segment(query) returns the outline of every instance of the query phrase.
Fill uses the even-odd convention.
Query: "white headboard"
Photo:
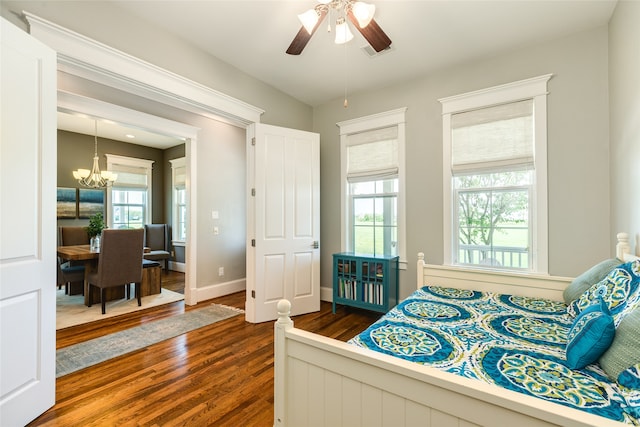
[[[638,256],[634,255],[632,251],[631,252],[631,247],[629,243],[629,234],[627,233],[621,232],[616,235],[618,242],[616,246],[616,256],[617,258],[626,262],[634,260],[639,258]]]
[[[424,259],[424,254],[419,252],[417,267],[417,289],[427,284],[463,289],[484,291],[498,293],[551,299],[559,301],[563,300],[562,292],[574,278],[537,274],[527,274],[516,272],[476,269],[460,267],[427,264]],[[632,254],[627,233],[617,233],[618,242],[616,246],[616,257],[624,261],[629,261],[638,257]]]

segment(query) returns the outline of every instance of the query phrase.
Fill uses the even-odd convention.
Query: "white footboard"
[[[617,422],[470,379],[353,346],[348,344],[294,328],[289,316],[290,302],[283,300],[278,303],[279,318],[275,325],[275,388],[274,427],[325,426],[329,427],[346,426],[430,426],[434,427],[463,426],[547,426],[551,425],[574,426],[620,426]]]

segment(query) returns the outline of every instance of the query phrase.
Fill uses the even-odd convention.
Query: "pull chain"
[[[347,90],[348,82],[348,74],[347,53],[347,43],[344,43],[344,78],[345,82],[344,93],[344,100],[343,105],[345,109],[348,108]]]

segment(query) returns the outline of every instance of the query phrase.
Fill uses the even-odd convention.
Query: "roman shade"
[[[119,175],[114,186],[119,187],[138,188],[142,188],[146,189],[148,187],[147,176],[147,168],[136,167],[114,164],[111,169]]]
[[[529,99],[455,114],[451,114],[451,166],[453,174],[473,172],[483,170],[500,168],[512,166],[533,167],[534,155],[533,100]]]
[[[363,180],[369,181],[393,176],[397,176],[399,167],[398,164],[398,130],[396,125],[392,127],[384,128],[353,134],[347,136],[347,178],[349,182],[355,182]]]
[[[174,172],[174,179],[173,183],[175,188],[178,189],[182,189],[186,188],[186,167],[184,166],[178,166],[180,167],[175,167],[173,168]]]

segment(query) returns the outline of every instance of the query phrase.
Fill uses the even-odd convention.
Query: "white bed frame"
[[[346,343],[294,328],[290,315],[291,304],[286,300],[278,302],[279,317],[275,324],[275,380],[274,427],[326,426],[331,427],[417,426],[436,427],[504,426],[509,427],[542,426],[619,426],[624,424],[601,417],[488,384],[351,345]],[[563,291],[571,278],[459,269],[425,264],[423,254],[418,254],[417,273],[417,286],[432,283],[443,286],[548,298],[561,301]],[[617,255],[620,259],[629,258],[628,234],[621,232],[618,236]]]

